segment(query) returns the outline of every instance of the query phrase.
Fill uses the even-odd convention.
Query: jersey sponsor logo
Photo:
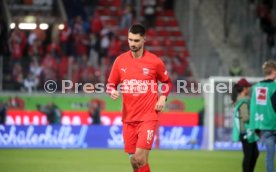
[[[149,73],[149,69],[147,68],[142,68],[142,70],[144,75],[148,75]]]
[[[265,115],[261,114],[256,113],[255,116],[255,121],[263,121],[264,120],[264,116]]]
[[[128,93],[143,94],[148,92],[148,90],[152,89],[151,85],[153,85],[156,83],[152,80],[145,80],[129,79],[131,80],[125,79],[120,86],[120,91],[123,93]],[[152,91],[154,91],[153,89]]]
[[[267,103],[267,98],[268,88],[264,87],[257,87],[256,90],[256,104],[261,105],[266,105]]]
[[[153,138],[154,134],[154,130],[147,130],[147,144],[150,144]]]
[[[127,69],[128,68],[121,68],[121,72],[122,70],[125,74]]]

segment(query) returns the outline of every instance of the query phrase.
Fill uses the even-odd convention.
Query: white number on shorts
[[[151,144],[150,143],[153,137],[154,131],[155,130],[147,130],[147,144]]]

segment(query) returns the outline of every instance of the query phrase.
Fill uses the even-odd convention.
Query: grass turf
[[[0,172],[132,172],[131,167],[127,155],[121,150],[77,149],[64,149],[66,150],[58,149],[0,149]],[[151,150],[150,159],[151,172],[213,172],[217,171],[226,172],[241,171],[242,152],[238,151],[196,151],[184,150],[180,151],[170,150]],[[265,171],[265,154],[263,151],[259,157],[255,170],[257,172],[261,172]]]

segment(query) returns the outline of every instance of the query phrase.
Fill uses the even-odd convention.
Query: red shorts
[[[137,122],[123,123],[123,135],[125,148],[125,152],[132,154],[134,154],[136,150],[136,148],[148,149],[149,150],[151,149],[154,139],[157,123],[157,121],[140,121],[142,122]]]

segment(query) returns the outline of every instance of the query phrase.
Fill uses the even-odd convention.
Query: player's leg
[[[150,168],[148,163],[148,159],[150,150],[140,148],[136,148],[136,151],[131,158],[131,163],[133,167],[134,171],[135,172],[150,172]]]
[[[145,122],[141,122],[138,126],[138,131],[137,129],[138,135],[138,140],[137,142],[135,154],[132,156],[131,161],[133,167],[136,167],[133,169],[137,169],[138,166],[138,171],[136,172],[150,172],[150,168],[148,163],[149,153],[151,149],[154,139],[154,137],[156,129],[157,121],[147,121]]]
[[[276,132],[275,132],[268,130],[269,131],[265,131],[263,132],[265,147],[266,145],[266,171],[269,172],[275,172],[274,169],[274,160],[275,152],[276,136]]]
[[[250,143],[248,143],[247,139],[244,139],[244,135],[241,135],[242,148],[243,152],[243,157],[242,166],[243,172],[251,172],[249,171],[250,167],[250,162],[251,156]]]
[[[259,154],[259,152],[257,142],[253,142],[252,144],[251,142],[251,150],[252,154],[251,165],[250,169],[251,168],[250,170],[253,172],[254,172],[254,171],[256,164]]]
[[[132,158],[135,153],[136,149],[136,145],[138,137],[137,134],[137,123],[123,123],[123,131],[124,145],[124,149],[129,155],[130,161],[132,161]],[[137,165],[136,167],[136,163],[133,163],[131,162],[132,167],[134,171],[139,168],[138,167]]]

